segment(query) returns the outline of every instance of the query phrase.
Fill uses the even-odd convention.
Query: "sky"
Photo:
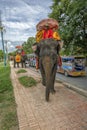
[[[50,7],[52,4],[52,0],[0,0],[0,5],[1,17],[2,23],[5,29],[4,34],[4,40],[7,41],[8,51],[10,52],[14,50],[16,45],[20,45],[25,41],[27,41],[28,37],[34,37],[36,33],[36,24],[40,21],[45,18],[48,18],[48,14],[52,12],[51,11]],[[0,38],[0,49],[2,49],[1,35]]]

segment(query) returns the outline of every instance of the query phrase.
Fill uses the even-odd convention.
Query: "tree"
[[[29,37],[27,41],[28,42],[25,42],[22,44],[23,48],[27,54],[33,53],[32,46],[32,45],[35,41],[35,38],[33,37]]]
[[[3,58],[3,52],[4,51],[0,50],[0,60],[4,59]]]
[[[87,33],[86,34],[87,26],[87,2],[86,0],[80,1],[82,0],[53,0],[53,4],[50,8],[52,9],[52,13],[49,14],[49,18],[50,17],[54,18],[59,21],[59,32],[61,36],[61,37],[64,41],[64,46],[65,52],[70,51],[71,54],[71,49],[74,55],[74,52],[78,50],[80,47],[81,49],[81,53],[83,54],[87,54],[87,37],[86,39]]]

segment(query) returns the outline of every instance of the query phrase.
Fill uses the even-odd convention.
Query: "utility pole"
[[[1,15],[1,9],[0,11],[0,25],[1,37],[3,50],[4,63],[4,66],[6,66],[6,57],[4,44],[3,34],[4,28],[2,24]]]
[[[6,64],[8,61],[8,42],[11,42],[8,40],[4,40],[5,46],[4,45],[5,49],[6,53],[5,52],[6,56]]]

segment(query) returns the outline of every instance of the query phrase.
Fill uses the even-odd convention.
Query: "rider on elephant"
[[[53,30],[49,28],[49,25],[47,24],[44,26],[42,39],[54,38],[53,37]]]
[[[46,24],[44,27],[43,31],[42,28],[39,28],[39,30],[36,35],[36,42],[38,43],[42,40],[43,40],[47,39],[52,38],[58,41],[60,41],[59,44],[61,49],[62,47],[61,38],[60,37],[57,31],[56,32],[57,28],[56,26],[53,28],[49,28],[49,24]],[[36,61],[37,65],[36,63],[36,69],[39,69],[39,65],[38,61],[39,63],[39,59],[40,58],[36,57]]]
[[[24,50],[22,48],[21,53],[21,60],[22,68],[25,66],[26,67],[27,56]]]
[[[22,48],[21,52],[21,56],[24,56],[25,54],[25,52]]]
[[[38,43],[42,40],[43,32],[42,28],[40,26],[39,31],[38,29],[35,37],[36,37],[36,42]]]

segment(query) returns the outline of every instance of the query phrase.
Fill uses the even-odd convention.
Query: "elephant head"
[[[42,40],[38,45],[37,43],[37,49],[35,53],[39,56],[39,65],[42,77],[42,83],[45,87],[46,85],[46,93],[45,98],[46,96],[46,101],[49,101],[49,96],[50,92],[54,93],[55,92],[54,87],[55,77],[57,69],[57,65],[58,55],[60,48],[58,41],[57,41],[53,39],[44,39],[46,40]]]

